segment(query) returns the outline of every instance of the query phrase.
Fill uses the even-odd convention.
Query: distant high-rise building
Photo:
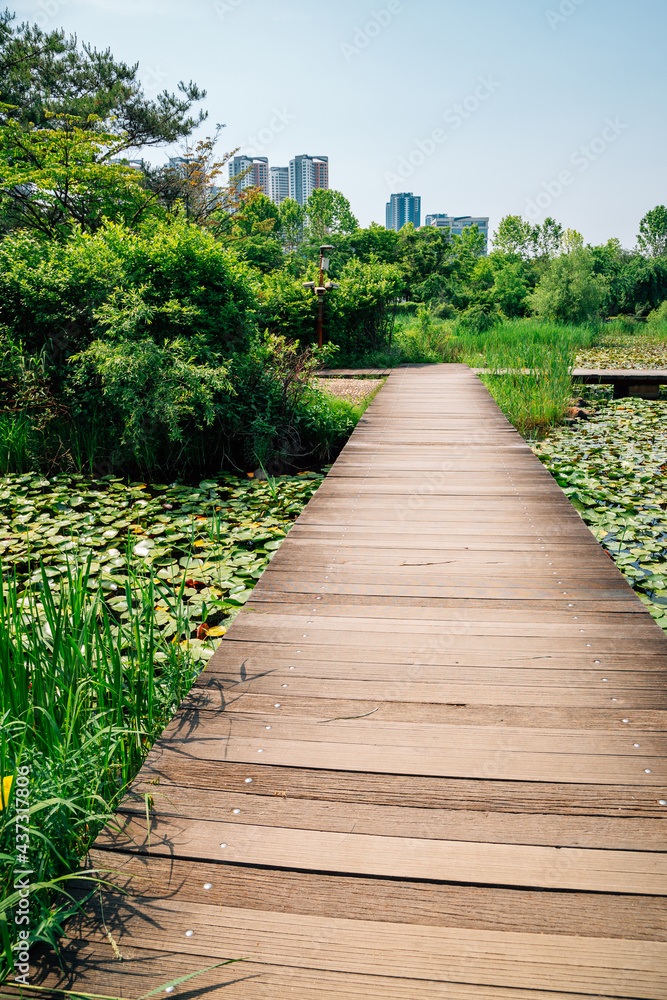
[[[315,189],[328,189],[329,185],[328,157],[324,156],[312,157],[304,154],[297,156],[289,162],[289,196],[303,206]]]
[[[259,187],[267,197],[270,193],[269,182],[269,162],[267,157],[249,157],[243,154],[233,157],[229,165],[229,177],[230,183],[234,183],[241,190],[251,187]]]
[[[143,159],[129,159],[122,157],[113,157],[108,162],[115,165],[124,165],[132,169],[139,171],[143,170]]]
[[[451,217],[446,214],[430,214],[426,216],[426,225],[434,226],[438,228],[449,228],[452,235],[462,235],[465,228],[476,225],[485,238],[485,253],[488,242],[489,217],[474,217],[470,216],[456,217]]]
[[[403,193],[391,194],[390,200],[386,206],[386,228],[398,231],[406,224],[411,223],[417,228],[421,225],[421,197],[413,194],[414,193]]]
[[[270,197],[274,204],[278,205],[284,200],[289,197],[289,167],[270,167]]]
[[[182,175],[185,175],[189,160],[187,157],[177,156],[179,157],[170,157],[168,160],[168,165],[170,169],[175,171]]]

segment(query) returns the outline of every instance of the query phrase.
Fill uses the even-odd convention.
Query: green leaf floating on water
[[[604,399],[594,404],[591,418],[572,427],[555,429],[533,449],[554,476],[602,546],[607,550],[658,623],[667,631],[665,608],[667,593],[667,401],[642,399],[631,397],[613,401]]]
[[[154,580],[155,607],[146,609],[146,622],[172,641],[181,641],[193,660],[205,660],[221,639],[215,631],[204,641],[197,638],[205,610],[209,629],[227,625],[251,595],[255,583],[295,519],[322,482],[322,474],[310,474],[278,477],[270,482],[225,474],[197,485],[127,483],[115,478],[98,479],[61,475],[49,480],[31,475],[10,475],[0,478],[0,555],[5,573],[16,573],[23,594],[30,590],[39,597],[43,590],[42,565],[51,594],[67,588],[71,576],[88,567],[90,594],[99,594],[111,616],[120,626],[128,616],[128,588],[133,580]],[[177,622],[188,622],[186,631],[178,631]]]

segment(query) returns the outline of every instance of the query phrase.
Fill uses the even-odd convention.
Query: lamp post
[[[320,245],[319,274],[319,283],[311,282],[302,283],[304,288],[312,289],[317,296],[318,300],[317,335],[318,346],[320,349],[323,345],[323,329],[324,299],[326,292],[339,287],[330,281],[324,282],[324,273],[329,270],[330,262],[328,255],[333,251],[334,247],[330,245]]]

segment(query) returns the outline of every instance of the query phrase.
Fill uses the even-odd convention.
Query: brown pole
[[[318,312],[317,327],[318,345],[320,349],[323,345],[323,323],[324,301],[324,294],[320,293],[318,296]]]

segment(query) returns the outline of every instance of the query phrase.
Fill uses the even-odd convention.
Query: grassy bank
[[[198,486],[129,484],[115,478],[8,476],[0,481],[0,534],[4,574],[0,603],[0,776],[5,794],[0,815],[0,878],[2,883],[0,983],[11,967],[10,946],[15,934],[12,888],[16,867],[31,867],[31,940],[55,943],[71,907],[62,878],[75,868],[136,773],[153,741],[160,734],[241,606],[291,524],[320,483],[321,475],[309,474],[266,481],[228,476],[201,482]],[[29,775],[28,846],[24,854],[16,845],[17,776]]]
[[[414,311],[398,314],[391,349],[346,359],[345,363],[352,366],[393,366],[404,363],[464,362],[472,367],[487,369],[491,374],[483,376],[483,380],[505,413],[522,434],[530,438],[540,437],[549,428],[562,422],[572,397],[571,370],[575,367],[638,367],[667,367],[667,322],[661,320],[647,323],[625,318],[606,323],[576,324],[552,323],[536,319],[505,320],[485,330],[472,330],[460,319],[439,320],[426,307],[417,307]]]
[[[464,362],[472,367],[487,369],[491,374],[483,376],[483,380],[505,413],[521,433],[527,436],[539,436],[549,427],[562,421],[572,395],[571,372],[578,352],[593,345],[598,334],[596,326],[555,324],[537,320],[507,320],[484,331],[471,331],[460,321],[435,319],[425,310],[419,315],[402,319],[395,333],[395,357],[401,356],[407,362]]]

